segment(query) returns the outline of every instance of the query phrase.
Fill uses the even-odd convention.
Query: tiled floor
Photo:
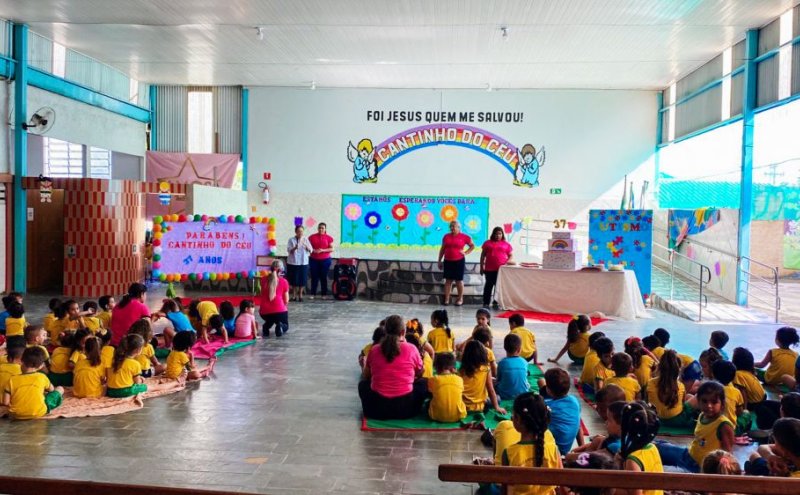
[[[359,374],[356,358],[379,319],[394,313],[427,321],[434,307],[365,302],[308,301],[290,306],[291,332],[280,339],[272,338],[222,357],[211,379],[191,385],[186,392],[147,401],[143,409],[126,415],[98,418],[0,423],[0,474],[222,489],[244,492],[302,494],[329,492],[433,494],[470,494],[472,486],[440,483],[436,478],[439,463],[469,463],[474,455],[488,456],[488,451],[480,444],[478,432],[360,432],[360,405],[355,388]],[[655,318],[630,322],[607,322],[597,327],[619,344],[629,335],[646,335],[659,325],[672,331],[674,347],[696,355],[707,343],[709,333],[719,327],[695,324],[664,313],[654,313]],[[737,345],[747,345],[759,360],[772,343],[775,325],[729,325],[724,328],[732,336],[729,352]],[[565,325],[532,323],[542,358],[554,355],[565,340]],[[462,339],[474,325],[474,307],[450,308],[451,324]],[[36,323],[44,312],[45,297],[27,297],[28,318]],[[494,321],[496,354],[501,358],[506,319]],[[592,432],[602,431],[595,413],[585,408],[584,417]]]

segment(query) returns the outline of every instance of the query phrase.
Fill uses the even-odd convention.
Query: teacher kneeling
[[[450,296],[453,282],[456,282],[458,299],[455,306],[461,306],[463,303],[463,292],[464,288],[463,281],[465,269],[465,256],[471,253],[475,247],[470,236],[461,233],[460,223],[454,220],[450,222],[450,233],[443,236],[442,243],[438,257],[438,267],[443,270],[444,284],[444,305],[449,305],[450,301]],[[469,246],[467,250],[463,251],[465,246]]]
[[[364,415],[372,419],[408,419],[418,414],[427,395],[427,380],[421,378],[423,370],[423,363],[418,349],[405,341],[405,325],[401,316],[393,315],[387,318],[385,324],[386,335],[379,345],[374,345],[367,356],[361,381],[358,388]]]

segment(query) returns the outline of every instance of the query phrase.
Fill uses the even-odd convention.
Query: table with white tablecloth
[[[647,315],[634,271],[575,271],[553,270],[506,265],[500,268],[497,281],[496,298],[500,306],[505,309],[534,311],[559,314],[586,314],[597,311],[601,312],[610,317],[631,320],[648,316]]]

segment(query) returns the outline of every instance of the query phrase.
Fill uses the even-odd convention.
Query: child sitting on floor
[[[431,359],[433,359],[435,354],[434,349],[424,336],[424,326],[418,319],[414,318],[406,322],[406,335],[415,334],[418,338],[424,350]]]
[[[677,467],[693,473],[698,473],[703,460],[708,453],[720,448],[731,453],[734,443],[734,425],[725,415],[725,391],[723,386],[715,381],[705,381],[699,388],[696,396],[701,414],[696,423],[693,439],[689,447],[681,446],[662,441],[656,443],[660,455],[664,465]]]
[[[590,331],[592,327],[590,318],[585,315],[577,315],[568,323],[567,332],[567,340],[566,342],[555,358],[548,359],[549,362],[556,363],[566,352],[572,362],[579,365],[584,364],[585,355],[589,352],[589,343]]]
[[[50,312],[45,315],[43,319],[43,326],[49,337],[54,342],[57,338],[57,333],[53,334],[53,324],[55,323],[56,319],[55,313],[57,309],[61,304],[61,300],[58,298],[51,298],[48,303],[48,307]]]
[[[620,456],[623,461],[623,467],[624,471],[659,473],[664,473],[661,457],[656,446],[652,443],[658,433],[659,427],[659,420],[655,412],[645,403],[640,401],[629,403],[623,408],[621,418],[621,441]],[[663,490],[635,490],[627,492],[636,495],[663,495]]]
[[[48,379],[56,386],[72,386],[73,376],[72,372],[74,367],[75,361],[72,360],[72,354],[74,350],[76,340],[74,331],[66,331],[60,334],[59,339],[60,345],[52,352],[50,357]]]
[[[722,360],[715,362],[712,366],[712,372],[714,379],[723,385],[725,392],[725,415],[735,427],[735,435],[739,436],[744,434],[751,429],[752,416],[749,412],[745,410],[745,402],[742,393],[732,383],[736,375],[736,368],[734,364],[729,361]]]
[[[796,384],[793,378],[795,374],[795,366],[798,356],[797,352],[790,349],[790,347],[797,346],[800,341],[797,330],[791,327],[782,327],[776,331],[775,342],[778,347],[770,350],[761,361],[755,364],[755,368],[763,368],[769,365],[764,374],[764,383],[775,386],[785,385],[793,389]]]
[[[466,345],[470,340],[474,339],[475,332],[480,328],[484,327],[489,328],[491,335],[491,329],[490,325],[491,319],[491,314],[489,310],[485,308],[479,308],[476,312],[476,324],[473,329],[472,334],[467,339],[456,346],[456,354],[457,358],[461,356]]]
[[[709,453],[704,459],[700,470],[704,474],[733,475],[743,475],[742,470],[738,461],[732,454],[723,450],[716,450]],[[706,495],[737,495],[731,493],[709,492]]]
[[[757,451],[751,454],[749,461],[745,463],[746,474],[761,476],[773,475],[774,476],[785,476],[795,468],[789,465],[784,459],[774,453],[775,444],[765,444],[758,447]],[[785,395],[780,399],[779,414],[780,418],[791,418],[800,419],[800,393],[793,392]]]
[[[686,395],[685,385],[680,381],[681,362],[674,350],[668,350],[663,353],[658,365],[658,375],[649,381],[646,389],[648,401],[654,405],[660,420],[665,426],[678,427],[687,427],[695,424],[693,410],[685,403],[692,397]]]
[[[581,420],[580,414],[581,407],[576,397],[569,395],[570,385],[570,376],[566,371],[560,368],[550,368],[544,374],[545,388],[542,395],[551,413],[551,419],[548,427],[554,438],[561,454],[565,456],[571,449],[573,442],[577,440],[578,445],[583,445],[584,441],[582,432],[580,428]]]
[[[596,451],[594,452],[586,452],[577,454],[575,458],[565,462],[565,467],[571,469],[613,470],[617,469],[614,457],[602,451]],[[620,491],[612,488],[596,487],[569,487],[569,495],[615,495]]]
[[[655,349],[650,349],[656,357],[659,361],[666,349],[666,347],[671,339],[671,335],[665,328],[659,328],[654,331],[652,336],[656,338],[658,343]]]
[[[220,304],[219,309],[220,315],[223,321],[223,325],[229,336],[234,334],[235,328],[235,309],[233,305],[230,301],[224,301]]]
[[[755,374],[754,357],[748,349],[742,347],[738,347],[733,350],[732,361],[737,370],[733,383],[742,393],[746,408],[755,414],[758,428],[764,430],[768,430],[780,416],[780,402],[767,399],[766,392]]]
[[[604,337],[597,340],[593,347],[599,359],[598,363],[595,367],[593,375],[593,386],[589,393],[591,393],[604,387],[606,380],[615,376],[613,369],[611,369],[611,363],[614,352],[614,343],[609,339]]]
[[[112,365],[107,371],[107,389],[106,396],[114,398],[136,397],[135,402],[141,404],[140,394],[146,392],[147,386],[144,381],[140,364],[136,359],[141,352],[145,344],[141,336],[136,334],[127,334],[120,342],[115,350]]]
[[[729,342],[729,337],[727,333],[723,331],[713,331],[710,336],[709,341],[709,346],[719,351],[724,360],[729,361],[730,359],[727,353],[723,349],[725,345]]]
[[[46,364],[49,361],[50,357],[49,353],[44,345],[47,335],[45,329],[41,326],[37,325],[27,326],[24,333],[25,347],[39,347],[44,351]],[[10,346],[11,341],[9,340],[6,346]]]
[[[105,329],[110,329],[111,317],[111,313],[116,304],[115,298],[110,295],[104,295],[99,298],[98,303],[100,311],[96,316],[100,319]]]
[[[773,435],[775,444],[773,449],[775,453],[786,461],[787,465],[792,466],[792,470],[788,473],[791,478],[800,478],[800,420],[793,418],[783,418],[776,421],[773,430]]]
[[[54,387],[45,374],[39,372],[44,366],[44,354],[38,346],[24,349],[21,360],[21,373],[10,378],[3,392],[3,405],[8,406],[10,415],[16,419],[31,419],[43,417],[62,403],[64,391],[62,387]]]
[[[381,341],[386,335],[385,329],[383,325],[379,325],[373,332],[372,338],[372,342],[364,346],[358,358],[360,368],[363,370],[365,365],[367,356],[374,345],[379,345]]]
[[[207,367],[200,369],[196,367],[193,355],[191,349],[196,342],[196,335],[192,332],[181,332],[175,335],[173,342],[173,349],[167,358],[166,369],[165,376],[171,379],[176,379],[180,378],[184,371],[188,370],[187,379],[192,380],[197,380],[206,377],[213,369],[215,359],[211,359]]]
[[[433,360],[425,351],[417,335],[413,333],[411,334],[406,334],[405,338],[406,342],[410,343],[419,350],[420,356],[423,362],[423,369],[422,378],[429,378],[433,376]]]
[[[500,414],[506,414],[506,410],[499,406],[488,364],[488,358],[485,346],[479,342],[473,340],[466,345],[461,363],[460,374],[464,383],[464,402],[468,411],[484,412],[486,406],[487,398],[490,399],[492,407]]]
[[[617,401],[610,404],[607,408],[607,415],[605,421],[607,431],[607,435],[597,435],[589,442],[576,448],[565,456],[566,461],[572,461],[578,458],[581,453],[590,452],[602,451],[613,456],[619,452],[621,445],[621,433],[622,411],[627,404],[625,401]]]
[[[590,390],[594,390],[594,372],[595,368],[599,362],[599,358],[593,347],[597,340],[605,337],[604,332],[595,332],[589,336],[589,350],[584,358],[584,362],[579,382],[582,387],[585,385]]]
[[[645,348],[641,340],[637,337],[631,337],[625,340],[625,352],[631,357],[633,372],[643,391],[647,386],[647,384],[652,377],[652,373],[656,370],[658,361],[650,351]]]
[[[515,313],[510,316],[508,321],[509,323],[510,333],[518,335],[521,339],[522,343],[520,355],[527,361],[531,361],[535,364],[540,364],[538,360],[538,354],[535,339],[535,335],[531,331],[524,327],[525,321],[522,315],[518,313]]]
[[[139,335],[145,343],[141,351],[135,359],[139,364],[142,370],[141,374],[143,378],[147,378],[161,374],[165,368],[159,361],[155,354],[155,350],[151,342],[153,335],[153,331],[149,320],[143,319],[139,319],[130,327],[129,334]]]
[[[75,365],[73,382],[74,386],[73,391],[74,396],[80,398],[99,398],[104,396],[104,383],[106,379],[106,371],[101,362],[101,342],[99,338],[91,335],[84,343],[84,351],[87,358],[80,361]]]
[[[493,351],[493,342],[491,330],[487,327],[483,326],[484,327],[478,327],[474,329],[472,339],[477,341],[484,345],[487,351],[487,356],[492,377],[497,377],[497,365],[495,355]]]
[[[610,384],[617,385],[625,391],[626,402],[632,402],[641,398],[641,387],[637,379],[631,376],[632,366],[632,360],[630,356],[623,352],[613,354],[611,361],[611,367],[615,376],[605,379],[605,384]]]
[[[23,306],[20,302],[12,301],[7,308],[8,316],[5,321],[6,327],[6,338],[17,336],[24,336],[24,330],[27,325],[25,317],[25,311]]]
[[[239,313],[235,319],[234,323],[233,334],[235,338],[257,340],[257,328],[255,316],[255,305],[253,301],[249,300],[243,300],[240,302]]]
[[[523,467],[562,468],[561,457],[553,436],[548,429],[551,418],[551,414],[542,396],[528,392],[520,395],[514,401],[512,421],[515,429],[520,432],[521,441],[506,448],[501,455],[501,465],[506,466]],[[515,493],[555,493],[555,486],[533,486],[519,485],[508,488]]]
[[[454,337],[449,326],[449,318],[446,310],[442,309],[440,310],[434,310],[431,315],[431,324],[433,328],[429,333],[427,339],[433,348],[435,353],[444,352],[454,352]]]
[[[500,361],[497,367],[497,381],[495,387],[497,393],[501,400],[512,400],[520,394],[528,391],[530,386],[527,379],[528,373],[528,363],[520,356],[521,340],[519,336],[515,334],[508,334],[504,339],[504,347],[507,357]]]
[[[101,319],[97,315],[99,308],[98,304],[93,301],[86,301],[82,308],[84,313],[89,313],[83,317],[85,328],[89,329],[95,335],[104,331],[105,329]]]
[[[24,345],[17,344],[13,345],[7,346],[6,350],[7,354],[5,363],[0,364],[0,391],[4,391],[11,377],[22,373],[21,366],[22,362],[21,358],[23,353],[26,348]]]
[[[614,402],[625,402],[625,393],[623,389],[616,385],[607,385],[595,393],[595,408],[598,414],[603,421],[606,421],[608,417],[608,409]]]
[[[224,344],[229,344],[228,332],[225,326],[223,318],[221,315],[212,315],[209,320],[209,329],[215,331],[216,335],[222,335]]]
[[[2,298],[2,303],[5,311],[0,312],[0,335],[6,335],[6,320],[9,315],[8,309],[9,305],[15,302],[22,304],[23,300],[23,296],[18,292],[12,292]]]
[[[428,409],[428,415],[432,420],[446,423],[460,421],[466,417],[467,411],[463,400],[464,384],[463,380],[456,372],[455,367],[456,363],[455,356],[451,353],[437,353],[433,363],[437,374],[427,380],[428,389],[432,396]]]

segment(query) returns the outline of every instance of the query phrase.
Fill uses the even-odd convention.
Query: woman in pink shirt
[[[128,292],[114,308],[112,314],[110,326],[111,328],[111,338],[110,345],[117,346],[123,338],[127,335],[130,328],[137,320],[145,318],[149,319],[151,315],[149,308],[145,303],[147,288],[144,284],[134,283],[129,286]]]
[[[465,268],[465,256],[471,253],[475,247],[471,239],[468,235],[461,233],[460,223],[454,220],[450,222],[450,233],[444,236],[442,242],[438,257],[438,267],[443,270],[444,284],[444,305],[449,305],[450,301],[450,295],[453,282],[456,282],[458,298],[455,305],[460,307],[463,303],[463,280]],[[464,251],[464,246],[468,246],[468,250]]]
[[[488,308],[492,300],[492,294],[497,281],[498,273],[500,267],[512,261],[512,246],[506,241],[503,229],[498,226],[493,229],[489,240],[483,242],[480,263],[480,273],[485,276],[485,284],[483,294],[483,305]]]
[[[308,240],[312,247],[312,251],[309,259],[311,282],[310,295],[312,299],[316,296],[318,284],[321,284],[321,295],[324,299],[327,295],[328,289],[327,275],[331,265],[331,254],[333,251],[333,245],[334,239],[326,233],[326,224],[322,222],[318,224],[318,233],[309,236]]]
[[[263,278],[261,283],[262,287],[259,304],[259,314],[264,321],[263,328],[263,338],[269,337],[271,327],[275,324],[276,330],[275,329],[276,337],[280,337],[287,332],[289,327],[288,320],[289,285],[287,280],[281,276],[283,269],[283,263],[279,260],[274,260],[271,265],[271,270],[269,275]]]
[[[413,417],[418,414],[427,395],[427,380],[421,377],[423,370],[423,363],[418,349],[405,341],[405,325],[401,316],[393,315],[387,318],[384,326],[386,335],[379,344],[373,345],[367,357],[358,389],[364,414],[367,418],[378,419],[405,419]]]

